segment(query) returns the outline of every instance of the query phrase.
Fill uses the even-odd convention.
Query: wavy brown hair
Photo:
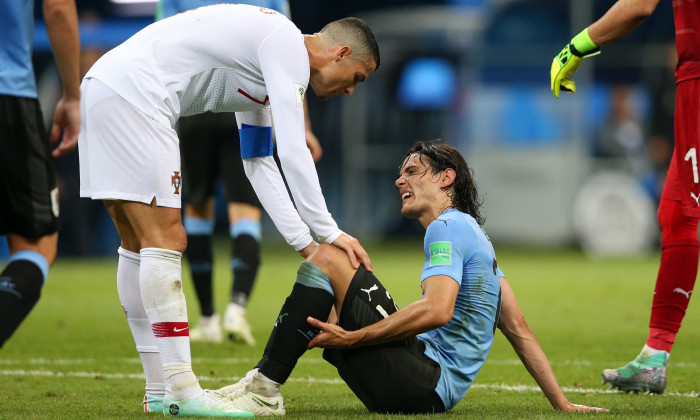
[[[428,167],[434,175],[451,167],[456,173],[455,182],[445,189],[452,203],[452,207],[472,216],[481,227],[485,222],[485,218],[479,212],[484,200],[478,194],[477,187],[473,178],[473,170],[467,164],[460,152],[453,147],[443,143],[439,140],[432,141],[417,141],[407,152],[403,163],[413,154],[417,154],[422,163]]]

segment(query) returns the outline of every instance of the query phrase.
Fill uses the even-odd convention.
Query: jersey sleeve
[[[463,275],[465,262],[474,252],[469,245],[470,241],[473,237],[473,233],[461,226],[458,221],[451,219],[442,220],[438,218],[429,225],[424,240],[424,250],[426,259],[421,276],[421,282],[429,277],[437,275],[445,275],[450,277],[461,284]]]
[[[300,218],[290,198],[277,165],[272,155],[271,120],[269,106],[259,110],[236,113],[236,119],[239,127],[241,142],[241,151],[244,169],[258,198],[275,225],[288,244],[298,251],[309,245],[313,240],[308,227]],[[246,133],[253,132],[252,136]]]
[[[276,137],[278,155],[285,177],[301,219],[312,229],[321,241],[331,243],[342,233],[327,209],[311,154],[306,145],[305,134],[303,101],[309,78],[309,69],[308,54],[298,31],[289,30],[287,26],[282,26],[263,42],[259,51],[260,65],[268,92]]]

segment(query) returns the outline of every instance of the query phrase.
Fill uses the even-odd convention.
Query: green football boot
[[[233,418],[247,418],[254,417],[254,413],[246,410],[242,410],[220,396],[209,390],[204,390],[198,397],[177,401],[173,400],[168,394],[164,397],[163,404],[163,412],[166,416],[173,417],[210,417]]]
[[[148,413],[152,412],[163,413],[163,401],[164,395],[151,394],[147,393],[144,395],[143,402],[144,412]]]
[[[670,354],[666,352],[656,354],[647,356],[639,355],[633,361],[622,367],[615,369],[605,369],[602,373],[603,384],[607,383],[611,384],[611,388],[616,388],[628,392],[632,391],[636,393],[641,391],[646,392],[660,394],[664,392],[667,382],[667,372],[666,370]]]

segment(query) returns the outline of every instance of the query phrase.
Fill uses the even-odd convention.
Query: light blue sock
[[[206,235],[211,236],[213,233],[215,225],[215,218],[199,218],[195,217],[185,216],[183,221],[183,225],[188,235]]]
[[[43,255],[35,251],[29,250],[22,250],[15,253],[10,257],[9,262],[20,260],[25,260],[30,262],[38,266],[42,273],[44,284],[48,276],[49,268],[48,262]]]
[[[235,223],[230,225],[229,229],[230,237],[233,239],[243,234],[249,235],[259,242],[261,241],[261,222],[255,219],[241,218],[236,221]]]
[[[316,288],[324,290],[334,296],[334,292],[329,277],[319,268],[311,263],[305,261],[301,263],[298,272],[296,282],[308,287]]]

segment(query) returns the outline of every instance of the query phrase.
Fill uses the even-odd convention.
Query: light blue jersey
[[[156,20],[169,17],[182,12],[200,7],[217,4],[226,3],[237,3],[253,5],[275,10],[283,14],[291,20],[290,8],[288,0],[238,0],[234,1],[218,0],[160,0],[157,11]]]
[[[20,97],[37,98],[37,92],[34,71],[32,65],[33,36],[34,22],[33,16],[34,0],[6,0],[0,6],[0,94]]]
[[[443,402],[446,410],[451,409],[463,398],[483,365],[493,342],[495,325],[499,307],[500,285],[499,279],[503,274],[497,266],[494,250],[488,237],[472,217],[455,209],[447,209],[428,226],[424,241],[426,259],[420,281],[435,275],[448,275],[460,284],[452,319],[444,326],[417,336],[426,343],[425,354],[441,365],[441,374],[436,390]]]

